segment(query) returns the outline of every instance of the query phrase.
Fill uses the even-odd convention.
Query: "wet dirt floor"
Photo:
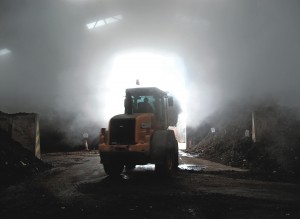
[[[46,162],[52,164],[53,168],[23,182],[8,187],[0,193],[0,218],[129,218],[250,218],[300,218],[300,183],[274,182],[254,179],[248,176],[246,170],[226,166],[197,158],[185,153],[181,152],[179,169],[175,175],[170,178],[160,178],[155,174],[153,165],[137,166],[134,170],[126,172],[116,178],[109,177],[104,173],[103,166],[99,163],[100,159],[97,151],[84,151],[80,152],[43,154],[42,159]]]

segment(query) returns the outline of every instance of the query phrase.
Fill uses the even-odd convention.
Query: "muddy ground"
[[[139,166],[130,172],[124,172],[119,178],[110,178],[104,173],[103,166],[99,164],[99,156],[97,151],[43,154],[42,160],[53,165],[51,169],[1,190],[0,199],[0,218],[130,218],[273,218],[300,218],[300,187],[298,181],[288,182],[276,181],[261,179],[246,171],[199,159],[181,152],[179,170],[173,177],[166,179],[159,178],[155,173],[153,165]]]

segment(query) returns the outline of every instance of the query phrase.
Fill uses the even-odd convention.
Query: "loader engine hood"
[[[117,115],[111,118],[109,126],[110,133],[109,140],[109,144],[112,145],[132,145],[137,143],[139,133],[142,132],[147,129],[152,129],[154,121],[154,115],[151,113],[144,113],[142,114],[133,114],[129,115],[127,114],[123,114]]]

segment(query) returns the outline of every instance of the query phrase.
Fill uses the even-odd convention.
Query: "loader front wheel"
[[[105,171],[107,175],[112,176],[116,176],[120,175],[123,171],[124,167],[124,165],[119,163],[103,163],[103,166]]]
[[[175,157],[174,153],[170,152],[166,154],[164,159],[163,162],[155,165],[155,169],[156,173],[160,175],[161,176],[167,176],[167,177],[172,175],[174,170],[175,162],[174,164],[175,160],[174,157]]]

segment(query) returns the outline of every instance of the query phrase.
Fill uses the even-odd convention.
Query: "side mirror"
[[[106,128],[101,128],[100,135],[100,144],[104,144],[106,141]]]
[[[101,128],[100,134],[103,135],[107,134],[106,133],[106,128]]]
[[[171,97],[168,97],[168,106],[173,106],[173,97],[169,96]]]

